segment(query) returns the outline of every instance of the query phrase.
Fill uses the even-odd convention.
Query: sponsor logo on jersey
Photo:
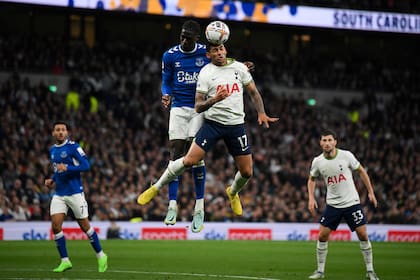
[[[218,85],[216,91],[217,91],[223,88],[226,88],[229,94],[231,94],[236,93],[234,92],[240,93],[240,88],[238,83],[234,83],[232,84]]]
[[[187,229],[185,228],[158,228],[152,227],[154,228],[142,228],[142,239],[147,240],[186,240],[187,238]]]
[[[327,180],[327,184],[329,185],[341,183],[342,181],[346,181],[347,180],[345,176],[343,175],[345,174],[340,174],[337,176],[328,176]]]
[[[66,158],[67,156],[67,152],[66,151],[62,151],[60,154],[61,159],[62,158]]]
[[[420,231],[413,231],[395,230],[392,230],[388,231],[388,241],[393,242],[420,242]]]
[[[177,81],[181,83],[191,84],[195,84],[197,82],[198,78],[198,72],[193,72],[191,73],[183,71],[178,71],[177,74]]]
[[[331,231],[331,233],[329,237],[329,240],[344,241],[350,241],[351,239],[351,231],[349,230],[338,230],[334,231]],[[317,240],[319,235],[319,229],[312,229],[314,230],[310,230],[309,237],[310,240]]]
[[[272,240],[272,230],[270,229],[229,229],[228,232],[228,239],[233,240]]]

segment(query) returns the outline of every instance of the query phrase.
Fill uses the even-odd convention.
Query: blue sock
[[[66,240],[64,235],[62,231],[54,235],[54,239],[59,253],[61,258],[68,258],[68,255],[66,247]]]
[[[204,198],[204,192],[206,176],[206,169],[204,165],[200,166],[196,166],[192,168],[192,172],[194,180],[195,185],[196,199],[200,199]]]
[[[98,253],[102,251],[102,248],[97,234],[95,230],[94,230],[92,226],[86,233],[90,240],[91,245],[97,254]]]
[[[169,183],[169,200],[177,200],[178,189],[179,185],[180,176]]]

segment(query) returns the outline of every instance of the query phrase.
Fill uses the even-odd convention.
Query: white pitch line
[[[200,273],[193,273],[171,272],[147,271],[136,271],[114,270],[107,270],[105,274],[110,273],[118,273],[141,274],[161,275],[184,276],[188,276],[200,278],[222,278],[235,279],[258,280],[280,280],[282,279],[276,278],[257,277],[253,276],[233,275],[210,274]],[[1,277],[0,275],[0,279],[20,280],[27,279],[40,279],[47,280],[47,278],[33,278]],[[50,270],[46,270],[38,269],[40,270],[23,269],[19,269],[19,271],[27,271],[25,272],[36,271],[51,272]],[[80,280],[89,280],[93,279],[98,280],[98,278],[77,278]],[[83,272],[96,272],[96,270],[77,270]],[[15,271],[17,270],[7,269],[6,270],[2,269],[2,271]],[[66,277],[61,279],[67,279]]]
[[[136,271],[128,271],[112,270],[108,271],[111,272],[123,273],[142,274],[146,274],[167,275],[175,275],[184,276],[201,277],[210,278],[208,277],[217,278],[224,278],[239,279],[260,280],[280,280],[282,279],[275,278],[271,278],[257,277],[251,276],[229,275],[212,274],[196,273],[184,273],[178,272],[180,273],[174,272],[156,272],[150,271],[152,272]]]

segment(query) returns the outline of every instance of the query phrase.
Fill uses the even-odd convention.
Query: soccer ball
[[[222,44],[226,42],[229,38],[230,32],[229,28],[224,22],[220,21],[212,21],[206,28],[205,32],[206,38],[210,43],[215,44]]]

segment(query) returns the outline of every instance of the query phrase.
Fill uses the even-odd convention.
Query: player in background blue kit
[[[200,26],[196,21],[188,20],[182,25],[182,29],[180,35],[180,44],[172,47],[163,54],[162,61],[162,84],[161,88],[162,96],[161,100],[165,108],[170,107],[169,128],[168,132],[170,143],[170,159],[173,161],[183,156],[186,152],[191,144],[193,138],[203,122],[202,115],[195,112],[194,106],[195,102],[195,90],[198,75],[202,67],[209,62],[206,56],[206,49],[205,45],[198,43],[200,31]],[[204,161],[201,161],[191,168],[195,186],[196,200],[191,230],[194,232],[202,231],[204,218],[204,192],[206,173]],[[177,196],[180,177],[169,183],[169,203],[168,212],[165,218],[164,223],[168,225],[172,225],[176,223],[177,213]]]
[[[51,201],[50,210],[52,229],[57,248],[61,258],[61,264],[52,271],[57,272],[63,272],[72,268],[72,264],[68,256],[65,237],[62,230],[64,220],[69,208],[73,211],[75,217],[80,227],[87,235],[94,250],[95,250],[98,262],[98,272],[105,272],[107,269],[107,256],[103,251],[97,234],[88,219],[88,206],[85,198],[80,173],[90,170],[90,165],[85,153],[78,143],[68,139],[68,126],[65,122],[59,121],[54,123],[52,134],[55,140],[55,144],[50,148],[50,157],[54,171],[53,178],[45,180],[45,185],[51,189],[55,184],[55,193]]]

